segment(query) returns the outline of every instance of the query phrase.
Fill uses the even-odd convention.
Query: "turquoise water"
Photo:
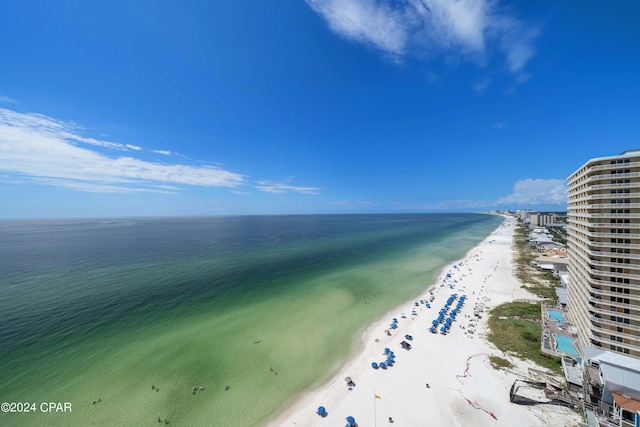
[[[566,320],[563,315],[563,313],[557,310],[548,310],[549,315],[550,319],[558,321],[564,323],[566,322]]]
[[[2,401],[39,402],[71,402],[72,414],[0,414],[0,425],[100,426],[157,424],[157,417],[167,417],[172,425],[260,425],[283,409],[295,395],[326,380],[352,352],[366,326],[392,308],[423,293],[445,266],[461,257],[501,224],[501,217],[480,214],[332,215],[33,221],[0,221],[0,374]]]
[[[581,356],[574,344],[574,340],[572,338],[557,334],[553,334],[556,341],[556,349],[561,352],[563,352],[571,356],[577,357]]]

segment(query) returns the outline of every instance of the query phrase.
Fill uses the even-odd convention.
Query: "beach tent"
[[[326,416],[327,414],[326,410],[324,406],[319,406],[317,410],[317,414],[321,416]]]
[[[406,341],[402,341],[400,344],[404,349],[409,350],[411,349],[411,345],[407,342]]]

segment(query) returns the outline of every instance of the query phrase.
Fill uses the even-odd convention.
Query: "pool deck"
[[[543,305],[542,310],[542,351],[547,354],[559,357],[565,356],[572,357],[572,356],[556,350],[556,342],[552,335],[556,334],[565,336],[574,340],[574,345],[579,352],[582,353],[581,348],[577,340],[577,336],[570,331],[576,331],[566,310],[555,306],[549,306]],[[554,320],[549,317],[549,310],[556,310],[562,312],[566,322],[562,323],[562,327],[558,327],[558,321]]]

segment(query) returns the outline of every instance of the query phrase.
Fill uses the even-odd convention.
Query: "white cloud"
[[[211,187],[235,187],[245,183],[246,176],[214,167],[154,163],[131,157],[111,157],[85,147],[79,146],[77,142],[105,148],[140,151],[140,147],[128,144],[127,145],[85,137],[78,134],[79,126],[38,114],[16,112],[0,108],[0,171],[34,182],[85,191],[109,192],[131,192],[138,191],[169,192],[178,187],[167,188],[165,184]]]
[[[338,201],[334,201],[328,202],[329,204],[336,205],[347,205],[350,203],[346,200],[342,200]]]
[[[513,16],[500,12],[497,0],[305,0],[311,8],[325,19],[332,31],[349,40],[372,47],[397,60],[409,54],[441,53],[458,55],[474,61],[484,61],[493,50],[499,50],[504,54],[507,67],[511,72],[518,73],[534,55],[533,42],[539,33],[538,29],[526,27],[523,23]]]
[[[408,23],[402,9],[395,8],[391,5],[383,2],[372,2],[364,0],[307,0],[307,4],[316,12],[323,16],[333,31],[350,40],[374,47],[392,55],[400,55],[404,54],[407,42],[407,37],[409,33]]]
[[[516,182],[511,194],[505,197],[499,199],[496,203],[499,205],[518,205],[522,206],[527,205],[566,205],[567,201],[567,194],[566,181],[561,179],[537,179],[527,178]]]
[[[149,150],[155,153],[163,155],[168,156],[172,154],[172,152],[167,150]]]
[[[274,193],[278,194],[288,192],[295,192],[305,194],[309,194],[313,195],[318,194],[320,189],[315,187],[309,187],[295,186],[288,184],[289,180],[283,182],[269,181],[260,181],[256,182],[256,188],[261,191],[270,193]]]
[[[0,104],[15,105],[19,104],[18,103],[17,101],[11,98],[6,96],[0,95]]]

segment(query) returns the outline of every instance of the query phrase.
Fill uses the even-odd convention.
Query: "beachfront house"
[[[583,347],[583,375],[584,409],[588,427],[634,427],[640,425],[640,359],[592,347]]]

